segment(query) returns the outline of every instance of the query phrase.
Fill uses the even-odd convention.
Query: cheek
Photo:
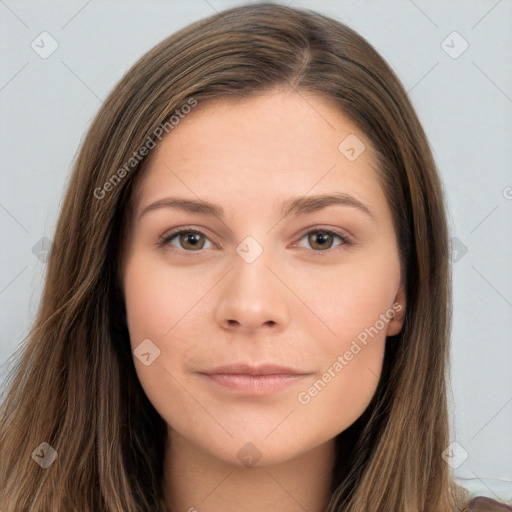
[[[166,318],[166,310],[161,300],[161,295],[163,286],[158,287],[158,281],[154,272],[145,270],[141,265],[137,265],[135,261],[133,264],[128,266],[124,283],[128,330],[129,330],[132,349],[136,347],[144,338],[155,339],[160,338],[165,329],[169,329],[171,318]],[[173,310],[168,303],[169,308],[169,312]]]
[[[178,423],[183,415],[193,417],[197,414],[197,406],[189,400],[181,385],[181,366],[184,356],[189,348],[190,339],[194,337],[194,333],[189,330],[192,325],[189,316],[201,295],[193,284],[170,271],[163,271],[161,266],[149,263],[143,256],[136,255],[127,263],[124,278],[124,287],[128,329],[137,377],[148,399],[163,418],[170,424]],[[136,354],[150,353],[147,366]]]
[[[177,271],[155,263],[151,264],[142,258],[135,258],[128,263],[126,269],[124,283],[127,320],[132,346],[135,347],[137,343],[146,338],[154,339],[157,343],[161,344],[172,335],[173,331],[178,330],[201,301],[209,287],[204,275],[200,276]]]
[[[341,265],[335,272],[329,267],[319,267],[313,272],[309,271],[310,278],[295,279],[297,293],[328,329],[323,329],[331,349],[342,349],[360,334],[376,326],[380,338],[385,338],[386,328],[392,317],[389,316],[390,308],[394,302],[400,279],[399,263],[389,256],[380,258],[376,255],[367,256],[362,253],[360,258],[355,259],[345,266]],[[380,319],[388,312],[387,322]],[[301,275],[309,275],[304,271]]]
[[[400,277],[399,263],[384,253],[381,258],[373,253],[370,258],[362,257],[336,272],[320,267],[313,280],[323,286],[311,286],[313,279],[300,292],[302,297],[307,297],[308,305],[329,329],[322,328],[322,336],[316,335],[310,328],[311,336],[315,338],[315,356],[322,361],[320,372],[297,397],[299,403],[305,406],[312,418],[323,414],[325,410],[339,411],[330,420],[335,426],[346,420],[348,426],[360,416],[371,400],[375,392],[381,372],[385,348],[387,327],[395,312],[391,309]]]
[[[143,255],[135,254],[127,264],[124,279],[124,285],[127,320],[131,348],[134,355],[134,363],[139,380],[148,397],[158,411],[163,412],[169,408],[169,395],[179,404],[178,411],[188,407],[186,401],[181,401],[183,390],[178,383],[184,370],[183,362],[192,360],[197,351],[197,340],[204,339],[204,334],[211,326],[204,326],[205,296],[214,281],[201,273],[181,269],[177,270],[150,260]],[[148,366],[136,355],[150,352]]]
[[[384,342],[377,341],[373,345],[362,349],[358,354],[353,354],[352,359],[348,360],[345,353],[324,368],[324,372],[297,394],[297,401],[300,405],[304,417],[314,424],[321,417],[323,422],[323,428],[329,431],[333,436],[343,431],[355,422],[364,413],[376,391],[380,375],[384,350]]]

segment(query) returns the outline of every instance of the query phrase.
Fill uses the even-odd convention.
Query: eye
[[[203,232],[193,229],[185,228],[181,228],[165,235],[159,240],[159,245],[168,245],[178,250],[183,250],[189,252],[198,252],[203,249],[212,248],[206,244],[211,242]]]
[[[199,230],[188,227],[182,227],[174,230],[164,235],[158,242],[158,246],[166,246],[172,250],[191,253],[192,252],[200,252],[204,249],[210,249],[214,246],[205,233]],[[350,237],[328,229],[314,229],[302,236],[296,245],[307,248],[309,248],[300,243],[304,240],[314,252],[326,254],[331,252],[341,245],[346,245],[350,244]],[[336,240],[340,242],[335,246]]]
[[[331,252],[330,250],[333,246],[337,238],[341,242],[337,246],[350,244],[349,237],[333,231],[324,229],[316,229],[307,233],[299,240],[299,246],[304,247],[300,242],[305,239],[309,245],[314,251],[321,252]]]

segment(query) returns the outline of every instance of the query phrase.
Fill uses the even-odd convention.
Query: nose
[[[216,319],[219,325],[225,330],[251,333],[271,328],[275,331],[284,329],[290,324],[290,311],[289,302],[291,298],[291,294],[282,281],[286,282],[286,278],[280,280],[277,276],[281,273],[275,261],[271,262],[265,251],[257,260],[250,263],[235,255],[233,268],[222,281],[222,285],[216,311]]]

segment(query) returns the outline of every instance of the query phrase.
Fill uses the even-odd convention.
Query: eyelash
[[[178,235],[185,233],[190,233],[199,234],[209,240],[207,235],[203,232],[190,226],[176,228],[176,229],[162,236],[159,240],[157,244],[159,247],[163,247],[174,252],[185,253],[193,257],[193,253],[198,253],[198,255],[205,251],[201,249],[195,251],[191,251],[184,249],[178,249],[169,245],[171,241]],[[308,235],[320,232],[338,237],[342,243],[335,247],[324,250],[311,249],[312,252],[322,256],[327,255],[332,253],[342,246],[347,245],[351,245],[352,241],[350,236],[338,232],[330,229],[318,228],[314,228],[302,235],[299,239],[299,241]]]

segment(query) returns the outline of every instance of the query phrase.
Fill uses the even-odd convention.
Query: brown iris
[[[325,231],[316,231],[308,235],[308,240],[312,248],[316,250],[328,249],[331,248],[333,241],[333,234]]]
[[[181,246],[185,249],[203,249],[205,242],[204,236],[200,233],[191,231],[187,231],[179,234],[179,239]]]

